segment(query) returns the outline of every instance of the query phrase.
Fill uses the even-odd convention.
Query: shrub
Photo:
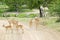
[[[16,14],[9,14],[11,18],[12,17],[16,17]]]
[[[6,11],[5,9],[0,8],[0,13],[2,13]]]
[[[60,22],[60,18],[58,19],[57,20],[56,22]]]
[[[23,18],[27,17],[27,15],[23,13],[21,15],[20,13],[17,17]]]
[[[0,10],[0,13],[4,12]]]
[[[28,17],[31,18],[36,17],[38,15],[36,14],[29,14]]]
[[[16,14],[5,14],[7,15],[3,15],[6,17],[16,17]]]
[[[0,13],[0,17],[2,17],[2,13]]]

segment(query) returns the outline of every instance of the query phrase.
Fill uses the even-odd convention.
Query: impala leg
[[[6,27],[6,34],[8,32]]]
[[[17,31],[18,33],[18,28],[16,29]]]
[[[32,22],[30,25],[30,29],[32,26]]]
[[[36,31],[37,29],[37,23],[36,25]]]
[[[38,27],[38,22],[37,21],[35,22],[36,26],[36,31]]]
[[[24,29],[22,29],[22,35],[24,33]]]
[[[13,29],[11,29],[11,33],[13,33]]]

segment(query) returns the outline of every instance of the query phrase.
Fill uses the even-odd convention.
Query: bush
[[[9,14],[11,18],[12,17],[16,17],[16,14]]]
[[[24,13],[22,13],[17,15],[15,14],[5,14],[4,17],[15,17],[26,18],[33,18],[39,15],[35,14],[30,14],[28,15]],[[3,15],[2,14],[2,16],[3,16]]]
[[[0,13],[2,13],[6,11],[5,9],[0,8]]]
[[[16,14],[5,14],[7,15],[3,15],[6,17],[16,17]]]
[[[4,12],[0,10],[0,13]]]
[[[60,18],[58,19],[57,20],[56,22],[60,22]]]
[[[28,16],[29,18],[33,18],[37,16],[37,14],[29,14]]]
[[[2,13],[0,13],[0,17],[2,17]]]
[[[30,15],[25,14],[21,13],[23,14],[19,14],[18,17],[23,18],[27,17],[28,18],[33,18],[37,16],[37,14],[28,14]]]
[[[19,14],[17,17],[23,18],[27,17],[27,15],[22,13],[23,14]]]

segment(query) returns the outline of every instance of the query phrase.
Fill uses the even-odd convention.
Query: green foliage
[[[7,0],[0,0],[2,2],[4,2],[8,7],[9,5],[9,11],[19,11],[21,9],[21,5],[25,4],[24,3],[24,0],[9,0],[11,1]]]
[[[27,15],[23,13],[22,14],[18,14],[17,18],[18,17],[23,18],[27,17]]]
[[[5,10],[0,8],[0,13],[1,13],[5,12]]]
[[[32,10],[28,9],[21,9],[20,12],[32,12]]]
[[[5,13],[5,17],[16,17],[16,14],[8,14],[6,15]]]
[[[35,8],[39,8],[41,4],[42,5],[45,7],[45,6],[49,7],[51,15],[53,13],[51,12],[56,12],[57,15],[60,16],[60,0],[9,0],[11,1],[7,0],[0,0],[0,1],[4,3],[8,6],[9,6],[9,11],[22,11],[22,7],[23,9],[22,5],[26,5],[27,7],[27,8],[31,9]],[[54,15],[55,15],[55,14],[54,13]]]
[[[0,13],[0,17],[2,17],[2,13]]]
[[[0,14],[1,13],[4,11],[0,10]]]
[[[50,3],[51,3],[52,0],[9,0],[11,1],[7,0],[0,0],[0,1],[4,3],[8,6],[9,6],[9,11],[20,11],[22,9],[22,5],[26,5],[27,7],[27,8],[31,9],[35,8],[39,8],[40,6],[41,5],[46,6]]]
[[[58,19],[57,20],[56,22],[60,22],[60,18]]]
[[[29,14],[28,16],[29,18],[33,18],[37,16],[37,14]]]
[[[9,14],[10,17],[16,17],[16,14]]]
[[[53,0],[51,4],[49,4],[50,13],[51,12],[52,14],[56,14],[55,15],[60,17],[60,0],[54,0],[54,2]],[[56,13],[53,13],[54,12]]]
[[[25,18],[33,18],[37,16],[37,14],[30,14],[28,15],[23,13],[21,14],[20,14],[16,17]]]
[[[1,9],[0,10],[0,17],[4,16],[3,15],[3,12],[5,12],[5,10]]]
[[[41,6],[39,5],[48,6],[48,4],[49,4],[54,0],[27,0],[26,3],[30,9],[35,8],[39,8]]]
[[[18,14],[19,15],[14,14],[10,13],[12,14],[4,14],[4,16],[3,15],[1,12],[0,15],[2,17],[14,17],[25,18],[33,18],[39,16],[36,14],[28,14],[28,15],[24,13]]]

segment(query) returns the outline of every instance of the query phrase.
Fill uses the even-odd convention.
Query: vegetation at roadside
[[[4,18],[5,17],[14,17],[25,18],[31,18],[38,17],[38,15],[33,13],[34,14],[28,14],[28,15],[24,13],[18,14],[14,14],[10,13],[12,14],[5,14]],[[3,17],[3,15],[4,14],[0,13],[0,17]]]

